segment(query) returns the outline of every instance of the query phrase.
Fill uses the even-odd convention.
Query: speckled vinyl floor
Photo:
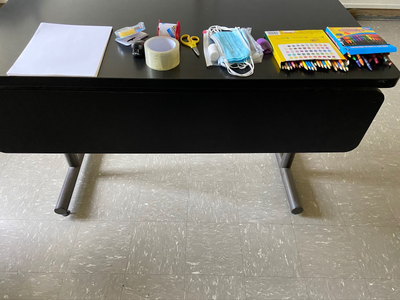
[[[0,299],[199,299],[311,299],[400,299],[400,84],[397,88],[384,90],[386,97],[384,104],[361,144],[356,150],[348,153],[296,155],[293,170],[306,212],[298,216],[290,215],[274,155],[87,155],[71,205],[73,214],[65,218],[52,213],[67,167],[63,155],[20,155],[0,154]],[[400,22],[362,22],[362,25],[371,26],[393,44],[400,46]],[[391,56],[395,63],[400,67],[400,53]]]

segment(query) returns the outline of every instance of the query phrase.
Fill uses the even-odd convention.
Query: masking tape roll
[[[164,71],[172,69],[179,65],[180,61],[179,42],[175,39],[168,37],[161,36],[157,36],[149,39],[145,42],[144,46],[145,50],[145,59],[147,66],[155,70]]]

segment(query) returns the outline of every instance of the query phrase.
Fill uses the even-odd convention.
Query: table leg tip
[[[292,215],[293,214],[301,214],[303,212],[303,208],[301,207],[297,207],[291,210]]]

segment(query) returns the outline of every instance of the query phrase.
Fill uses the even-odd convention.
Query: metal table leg
[[[300,203],[299,195],[298,195],[293,176],[290,168],[292,163],[294,159],[295,153],[276,153],[277,158],[280,171],[284,185],[288,200],[290,208],[292,214],[299,214],[303,212],[303,209]]]
[[[60,214],[67,217],[70,213],[68,209],[74,189],[76,182],[84,156],[84,154],[73,154],[67,153],[69,154],[65,154],[69,167],[67,174],[56,205],[55,210],[54,208],[55,213]]]

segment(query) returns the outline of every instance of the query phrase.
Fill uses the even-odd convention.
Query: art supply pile
[[[375,65],[377,66],[382,65],[386,65],[390,67],[393,63],[388,56],[390,52],[396,52],[397,48],[389,44],[371,28],[367,27],[327,27],[326,32],[327,34],[335,44],[341,53],[351,60],[353,64],[360,68],[365,67],[372,71]]]
[[[325,32],[321,30],[279,31],[265,31],[264,36],[269,41],[273,48],[273,54],[277,62],[280,69],[291,71],[291,70],[302,69],[310,71],[315,71],[331,69],[346,72],[352,67],[367,68],[371,71],[380,66],[390,66],[393,64],[389,57],[389,53],[397,51],[396,47],[389,44],[381,37],[369,27],[346,28],[338,27],[327,27]]]

